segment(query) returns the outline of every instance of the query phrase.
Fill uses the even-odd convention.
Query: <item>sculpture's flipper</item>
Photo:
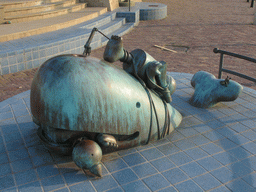
[[[215,105],[217,103],[221,101],[234,101],[239,95],[242,91],[243,87],[238,83],[229,79],[228,78],[224,80],[220,79],[216,79],[215,76],[207,72],[203,71],[200,71],[195,74],[194,75],[191,81],[191,85],[195,88],[195,92],[190,100],[190,104],[196,107],[205,108],[211,107]]]
[[[118,148],[118,145],[116,140],[114,136],[106,134],[101,134],[103,133],[99,134],[97,137],[97,142],[98,140],[99,144],[105,147],[111,147]]]

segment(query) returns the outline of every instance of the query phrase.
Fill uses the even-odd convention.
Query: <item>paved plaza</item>
[[[209,191],[216,192],[233,191],[244,192],[255,191],[256,185],[256,91],[246,87],[241,96],[233,102],[220,103],[211,109],[202,109],[191,106],[188,102],[194,89],[190,86],[191,74],[174,72],[170,74],[177,80],[177,89],[173,95],[172,105],[183,114],[182,124],[170,135],[163,139],[148,145],[118,152],[103,156],[103,175],[101,179],[86,175],[74,164],[71,157],[63,157],[47,150],[39,140],[36,134],[37,126],[32,122],[30,110],[30,91],[26,91],[0,103],[0,124],[1,128],[0,147],[1,156],[0,161],[0,191],[56,191],[99,191],[118,192],[126,191],[135,192],[164,191],[168,192],[175,191],[189,192]]]
[[[188,102],[194,91],[190,83],[193,74],[200,70],[207,71],[217,76],[219,60],[219,56],[212,51],[214,47],[255,58],[256,46],[255,34],[256,30],[255,25],[252,25],[254,11],[245,0],[190,0],[149,0],[147,1],[165,3],[168,7],[168,18],[158,21],[142,21],[129,33],[123,36],[125,49],[129,51],[140,48],[145,50],[158,60],[165,60],[168,64],[168,70],[177,83],[177,88],[172,96],[173,100],[171,105],[183,114],[183,120],[180,126],[170,135],[159,141],[131,149],[113,153],[103,156],[103,175],[100,179],[84,173],[74,164],[71,157],[59,156],[45,148],[40,141],[36,133],[38,127],[32,122],[30,107],[30,86],[36,69],[0,76],[0,192],[25,191],[55,191],[68,192],[72,191],[141,192],[148,192],[153,191],[164,192],[181,191],[198,192],[202,191],[221,192],[230,191],[239,192],[256,191],[256,84],[230,75],[232,79],[242,84],[244,88],[238,99],[232,102],[222,102],[209,109],[202,109],[191,106]],[[225,57],[224,66],[255,78],[256,66],[252,63],[233,58]],[[105,47],[92,51],[92,56],[101,58]],[[177,51],[177,53],[162,50],[153,46],[156,45],[162,46]]]

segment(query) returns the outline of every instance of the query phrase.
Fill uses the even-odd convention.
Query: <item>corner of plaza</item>
[[[199,71],[206,71],[218,78],[220,61],[222,60],[223,68],[241,73],[252,78],[256,78],[256,7],[252,1],[242,0],[133,0],[129,11],[128,2],[113,0],[0,0],[0,192],[35,191],[46,191],[71,192],[75,191],[98,192],[147,192],[151,191],[164,192],[180,191],[197,192],[201,191],[218,192],[230,191],[239,192],[256,191],[256,82],[223,72],[222,78],[230,77],[243,86],[243,91],[236,100],[229,102],[220,102],[211,108],[200,108],[192,106],[189,102],[194,93],[191,81],[193,75]],[[108,36],[117,35],[122,37],[125,50],[130,52],[136,49],[142,49],[157,60],[166,62],[168,74],[176,80],[176,89],[172,96],[171,106],[182,114],[182,122],[171,134],[160,140],[141,146],[103,155],[102,162],[102,177],[96,177],[78,168],[70,156],[61,156],[47,149],[40,140],[37,134],[38,127],[32,120],[30,97],[31,83],[39,67],[50,58],[63,54],[83,54],[84,46],[94,26]],[[101,59],[108,41],[103,35],[97,34],[91,44],[92,49],[91,56]],[[214,52],[214,48],[234,54],[245,56],[246,60]],[[122,62],[115,62],[116,66],[122,68]],[[122,2],[126,6],[120,6]]]

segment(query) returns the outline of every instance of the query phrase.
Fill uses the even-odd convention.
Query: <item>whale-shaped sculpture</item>
[[[181,114],[162,98],[169,100],[168,95],[174,91],[173,88],[167,88],[172,86],[174,80],[169,76],[165,82],[160,76],[161,71],[153,74],[159,76],[155,78],[150,75],[155,68],[151,68],[146,76],[151,78],[151,85],[161,88],[159,91],[147,88],[140,79],[120,68],[106,61],[89,56],[81,55],[68,54],[54,57],[43,63],[36,73],[33,80],[31,88],[31,110],[34,122],[39,125],[38,132],[39,137],[49,149],[53,150],[65,155],[72,154],[74,162],[82,169],[88,169],[95,175],[101,176],[101,166],[100,162],[102,154],[124,149],[144,144],[162,138],[166,135],[171,133],[181,122],[182,118]],[[161,82],[167,86],[163,88],[156,82]],[[151,56],[150,63],[157,63]],[[161,96],[161,90],[168,91]],[[111,49],[111,44],[106,47]],[[148,61],[146,57],[143,62]],[[143,55],[147,57],[147,52]],[[135,59],[134,63],[139,63]]]
[[[232,78],[226,78],[225,80],[221,79],[215,79],[217,78],[213,75],[207,72],[203,71],[198,71],[200,72],[195,73],[191,80],[191,84],[195,89],[193,96],[191,97],[190,102],[193,106],[201,108],[208,108],[213,106],[219,102],[224,101],[233,101],[238,98],[239,94],[242,92],[243,88],[240,84],[234,81],[230,80]]]

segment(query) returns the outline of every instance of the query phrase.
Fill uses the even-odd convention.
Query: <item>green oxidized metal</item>
[[[73,159],[77,165],[83,169],[88,169],[96,175],[101,176],[101,169],[100,160],[102,154],[132,147],[147,143],[151,141],[159,139],[172,132],[180,123],[182,119],[181,114],[168,103],[170,96],[174,91],[176,85],[174,80],[170,77],[166,77],[166,64],[157,62],[145,52],[143,63],[139,57],[142,51],[134,51],[131,56],[124,50],[122,54],[116,54],[114,61],[119,59],[126,62],[135,64],[134,69],[139,69],[142,64],[143,71],[146,66],[145,74],[133,75],[120,68],[100,59],[92,57],[87,57],[83,55],[60,55],[52,58],[41,65],[33,80],[31,90],[31,110],[34,122],[39,125],[38,134],[41,139],[48,148],[63,154],[68,155],[73,153]],[[147,79],[146,85],[141,81]],[[106,49],[111,48],[111,42]],[[113,54],[119,52],[116,49]],[[127,57],[123,59],[125,52]],[[123,50],[121,45],[119,51]],[[106,58],[109,53],[104,54]]]

